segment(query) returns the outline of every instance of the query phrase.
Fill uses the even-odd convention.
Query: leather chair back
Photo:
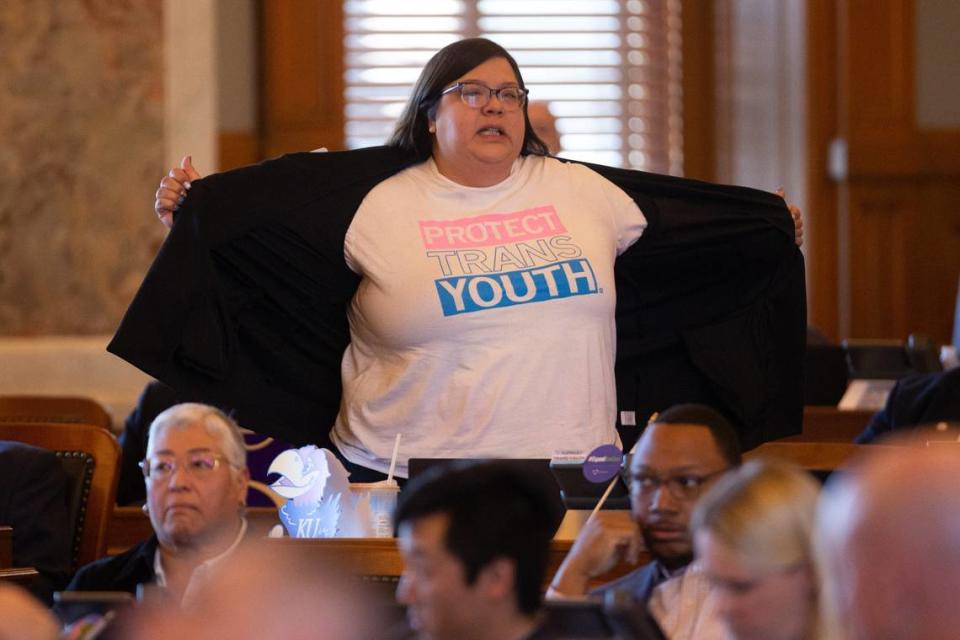
[[[115,437],[103,427],[87,424],[47,423],[40,422],[0,422],[0,440],[14,440],[56,452],[70,479],[69,502],[74,544],[73,553],[74,569],[103,556],[106,550],[109,521],[114,505],[119,474],[120,448]]]

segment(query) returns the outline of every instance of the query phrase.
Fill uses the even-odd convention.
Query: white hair
[[[202,425],[209,434],[217,440],[234,473],[246,466],[246,450],[240,429],[234,420],[215,407],[198,403],[182,403],[169,408],[158,415],[150,425],[147,446],[148,453],[153,449],[153,444],[162,432],[169,428],[183,429],[194,424]]]

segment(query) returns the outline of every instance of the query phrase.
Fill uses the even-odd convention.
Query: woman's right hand
[[[168,228],[172,227],[173,219],[173,214],[184,200],[193,180],[203,177],[192,167],[191,156],[187,155],[182,159],[179,167],[172,168],[167,175],[161,181],[155,195],[154,211],[164,225]]]

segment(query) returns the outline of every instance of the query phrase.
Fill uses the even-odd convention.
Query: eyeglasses
[[[481,83],[473,82],[458,82],[442,91],[441,95],[445,95],[459,91],[462,102],[472,108],[481,108],[487,105],[492,97],[496,95],[506,111],[514,111],[522,107],[525,103],[529,90],[514,86],[507,86],[497,89],[491,88]]]
[[[699,497],[704,484],[714,477],[724,473],[726,469],[704,475],[692,474],[682,474],[670,476],[662,476],[653,473],[643,472],[633,474],[624,470],[623,474],[625,482],[630,486],[632,492],[636,492],[641,497],[648,498],[665,486],[672,497],[679,501],[691,501]]]
[[[211,476],[219,467],[222,461],[231,466],[236,466],[229,462],[225,456],[211,453],[193,453],[187,455],[186,462],[183,467],[189,475],[200,478]],[[152,456],[145,459],[139,463],[145,478],[159,481],[167,479],[174,474],[180,463],[173,456]]]

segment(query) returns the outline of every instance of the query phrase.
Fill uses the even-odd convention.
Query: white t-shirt
[[[442,176],[431,159],[383,181],[366,195],[345,236],[346,264],[363,277],[348,312],[352,340],[342,360],[343,399],[332,437],[349,461],[386,472],[397,432],[403,433],[397,472],[403,478],[409,457],[550,457],[558,449],[588,451],[604,443],[616,443],[614,260],[642,234],[647,222],[635,203],[623,191],[587,167],[538,156],[519,157],[508,178],[493,187],[466,188]]]

